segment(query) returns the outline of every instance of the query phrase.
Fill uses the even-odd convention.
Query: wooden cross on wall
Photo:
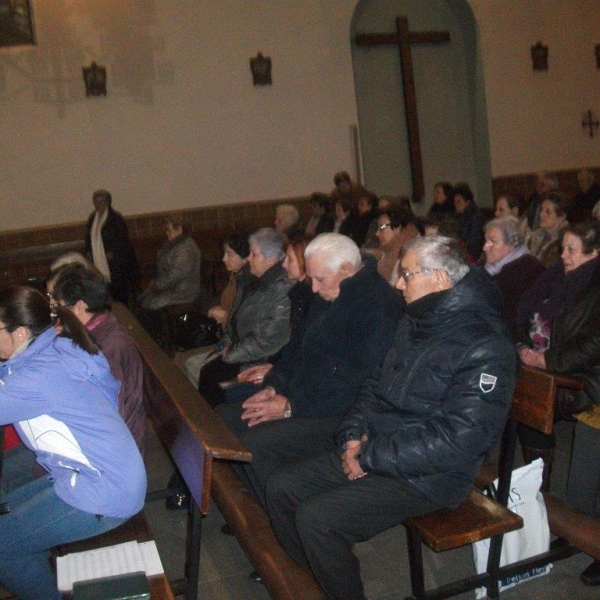
[[[396,17],[397,34],[356,34],[355,41],[358,46],[397,45],[399,49],[409,145],[409,151],[413,190],[413,199],[418,202],[424,198],[425,191],[421,150],[415,87],[412,61],[411,44],[437,44],[451,41],[449,31],[410,32],[407,17]]]

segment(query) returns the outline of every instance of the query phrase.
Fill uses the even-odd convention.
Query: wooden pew
[[[229,524],[254,567],[259,573],[272,598],[276,600],[324,600],[324,594],[312,576],[293,561],[277,542],[268,517],[260,505],[245,489],[226,461],[249,461],[251,456],[226,425],[144,330],[124,306],[116,305],[112,310],[130,334],[144,361],[144,366],[151,383],[145,384],[150,415],[159,437],[177,463],[188,485],[189,469],[185,464],[188,445],[178,443],[179,439],[193,438],[201,441],[206,453],[206,460],[203,471],[203,494],[198,506],[202,515],[208,511],[210,495]],[[198,559],[191,557],[186,562],[194,561],[197,569]],[[179,437],[173,434],[180,431]]]
[[[512,530],[517,529],[515,517],[522,522],[521,518],[506,510],[514,461],[518,425],[523,424],[543,433],[552,433],[556,392],[559,387],[581,389],[581,382],[565,376],[554,374],[538,369],[523,367],[518,375],[509,418],[502,437],[499,465],[497,472],[488,465],[480,472],[475,483],[476,487],[462,504],[454,510],[440,510],[424,516],[406,520],[409,553],[411,568],[412,598],[419,600],[431,600],[453,596],[484,585],[488,587],[488,597],[498,598],[497,581],[511,575],[524,572],[535,566],[540,566],[551,561],[550,554],[538,557],[526,564],[499,566],[502,536]],[[430,590],[425,590],[421,549],[422,541],[436,552],[456,548],[490,537],[491,541],[487,573],[467,578]],[[556,558],[573,554],[575,550],[562,546],[551,555]],[[484,500],[481,491],[484,487],[490,489],[494,498],[489,497]],[[497,475],[499,483],[497,491],[488,488]]]

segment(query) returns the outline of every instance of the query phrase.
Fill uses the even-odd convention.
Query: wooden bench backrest
[[[172,363],[125,306],[116,303],[113,308],[114,313],[133,339],[144,362],[144,388],[148,413],[154,425],[161,443],[165,446],[178,467],[202,514],[208,511],[211,490],[212,462],[214,458],[243,461],[250,461],[251,455],[192,386],[181,371]]]
[[[556,395],[558,388],[582,389],[583,385],[581,381],[562,375],[522,365],[516,384],[510,416],[512,420],[532,428],[542,433],[551,434],[553,429]]]

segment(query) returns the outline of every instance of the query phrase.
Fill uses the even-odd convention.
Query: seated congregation
[[[132,261],[125,231],[103,189],[94,194],[95,211],[89,219],[89,261],[71,258],[48,277],[48,297],[23,285],[0,292],[0,424],[13,425],[23,444],[5,452],[2,500],[11,504],[12,513],[0,516],[0,583],[22,599],[60,598],[46,552],[55,545],[94,536],[119,525],[141,509],[147,483],[143,460],[146,416],[142,391],[143,367],[137,350],[110,310],[110,298],[126,300],[151,335],[162,344],[164,310],[175,305],[199,312],[220,331],[217,342],[201,346],[185,363],[186,377],[252,454],[251,463],[231,463],[235,474],[266,511],[280,545],[294,561],[313,575],[329,599],[366,600],[354,545],[411,518],[460,505],[470,493],[479,469],[499,441],[511,407],[519,363],[576,377],[585,383],[583,391],[557,394],[556,417],[577,420],[567,494],[569,504],[597,518],[600,474],[598,455],[600,360],[600,225],[594,218],[587,195],[568,203],[551,174],[542,174],[528,203],[510,192],[497,198],[493,218],[478,207],[468,184],[436,183],[432,208],[422,220],[403,198],[378,197],[337,172],[332,194],[314,193],[305,225],[293,204],[279,205],[273,223],[249,234],[234,232],[223,241],[223,263],[229,275],[218,301],[207,303],[200,276],[200,252],[183,218],[167,218],[167,240],[157,254],[157,271],[141,293],[134,276],[117,292],[124,279],[111,267],[121,251]],[[544,490],[549,490],[555,439],[523,426],[518,429],[524,461],[544,458]],[[171,484],[179,490],[169,508],[186,507],[186,489],[176,472]],[[581,577],[587,585],[600,585],[600,563],[594,561]],[[108,248],[118,238],[125,241],[116,251]],[[117,233],[103,241],[107,225]]]

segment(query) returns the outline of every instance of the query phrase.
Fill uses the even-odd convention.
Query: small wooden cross
[[[588,110],[583,116],[582,121],[582,125],[583,129],[589,129],[589,137],[594,137],[594,133],[600,126],[600,122],[594,118],[595,116],[592,110]]]
[[[413,184],[413,197],[415,201],[421,201],[425,194],[424,181],[415,86],[412,61],[411,44],[437,44],[451,41],[449,31],[410,32],[406,16],[396,17],[397,34],[356,34],[355,41],[358,46],[389,45],[397,45],[399,48],[403,88],[405,104],[412,180]]]

